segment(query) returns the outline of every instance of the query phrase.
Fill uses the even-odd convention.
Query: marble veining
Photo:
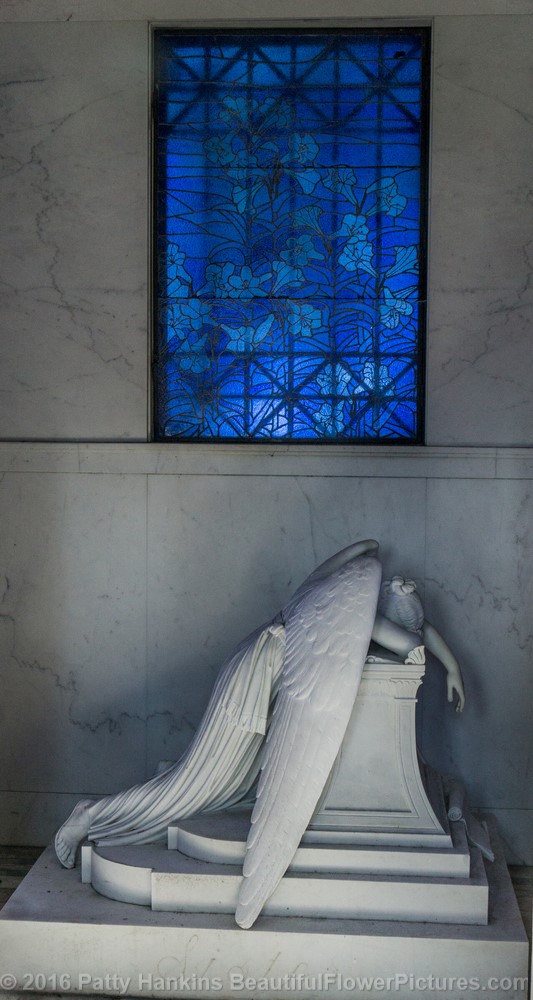
[[[142,26],[40,25],[37,34],[10,23],[2,32],[2,78],[0,82],[5,122],[2,161],[5,225],[0,243],[1,295],[4,318],[15,335],[3,349],[1,411],[5,437],[143,439],[146,435],[146,245],[146,56]]]
[[[533,203],[527,150],[530,144],[533,107],[529,82],[531,59],[531,23],[528,18],[465,18],[439,18],[435,25],[432,182],[429,312],[430,316],[428,383],[429,388],[428,437],[429,443],[482,444],[528,444],[533,417],[533,379],[530,366],[522,364],[528,353],[533,299],[531,278]]]
[[[530,809],[533,803],[530,776],[533,753],[533,735],[525,717],[533,692],[533,676],[531,671],[532,635],[530,609],[533,604],[533,587],[531,581],[531,491],[527,482],[495,482],[490,490],[483,489],[480,483],[431,483],[428,494],[429,519],[433,525],[426,552],[427,565],[433,567],[426,577],[426,598],[429,616],[445,606],[453,606],[450,619],[460,631],[459,658],[469,676],[476,707],[470,707],[469,727],[459,731],[450,719],[438,720],[435,679],[428,675],[423,704],[423,742],[427,751],[432,744],[435,765],[447,771],[456,763],[464,777],[465,760],[471,761],[472,799],[477,806],[500,809],[508,838],[514,841],[512,809]],[[444,552],[442,543],[453,536],[453,551]],[[528,854],[525,845],[516,852],[521,859]],[[478,529],[472,528],[477,517]]]

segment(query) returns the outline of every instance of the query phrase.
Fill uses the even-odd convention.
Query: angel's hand
[[[460,668],[457,660],[442,636],[426,619],[423,628],[424,642],[428,650],[440,660],[447,672],[447,686],[448,702],[453,703],[455,694],[457,694],[456,712],[462,712],[465,702],[465,697]]]
[[[462,712],[465,704],[465,695],[462,680],[459,674],[449,672],[447,678],[447,696],[449,704],[454,702],[454,694],[457,694],[458,701],[454,710],[459,713]]]

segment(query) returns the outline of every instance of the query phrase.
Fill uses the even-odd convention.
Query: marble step
[[[345,873],[321,873],[287,872],[264,908],[265,915],[383,920],[420,921],[486,925],[488,910],[488,885],[482,858],[475,848],[471,852],[471,878],[415,877]],[[200,861],[160,846],[128,847],[97,847],[87,844],[82,846],[82,880],[90,883],[97,892],[112,899],[149,906],[155,911],[225,914],[234,913],[242,874],[239,866]]]
[[[452,824],[453,849],[377,846],[343,843],[316,843],[308,840],[306,834],[289,868],[290,872],[325,872],[468,878],[470,871],[470,854],[463,824]],[[168,826],[168,850],[177,850],[187,857],[216,864],[243,865],[250,822],[250,812],[228,812],[211,815],[202,815]]]

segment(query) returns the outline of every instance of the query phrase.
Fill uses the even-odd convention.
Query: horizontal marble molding
[[[84,0],[3,0],[0,10],[0,21],[106,21],[160,19],[175,21],[177,12],[175,0],[116,0],[111,4],[106,0],[92,0],[91,5]],[[312,18],[354,20],[358,18],[420,18],[420,0],[381,0],[377,11],[375,0],[331,0],[327,4],[322,0],[279,0],[270,0],[268,23],[293,17],[303,18],[307,21]],[[425,0],[423,18],[435,16],[506,16],[531,13],[531,0],[484,0],[482,12],[478,0]],[[265,21],[264,8],[250,0],[246,3],[236,3],[232,0],[210,0],[200,13],[196,0],[181,0],[179,7],[179,20],[199,22],[214,19],[241,23],[245,20]]]
[[[533,479],[533,448],[455,447],[397,447],[274,445],[204,445],[144,443],[58,443],[0,442],[0,473],[70,473],[151,475],[290,476],[298,475],[326,477],[335,476],[352,477],[454,479]]]

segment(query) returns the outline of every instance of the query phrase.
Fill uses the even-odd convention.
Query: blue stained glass
[[[411,443],[422,440],[423,325],[425,314],[425,223],[427,139],[427,30],[416,28],[318,32],[156,32],[155,128],[156,221],[155,244],[156,297],[155,403],[157,436],[164,440]]]

